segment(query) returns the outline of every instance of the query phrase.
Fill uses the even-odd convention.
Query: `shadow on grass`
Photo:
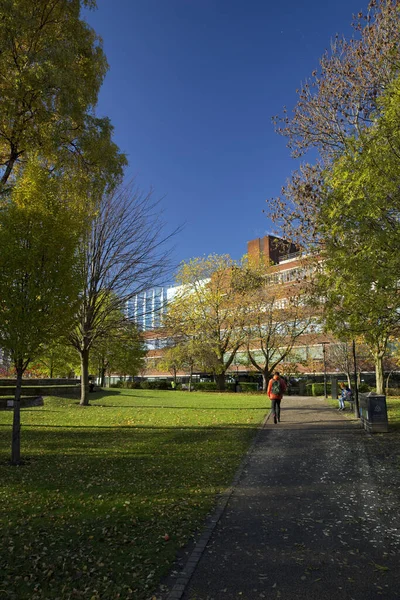
[[[121,405],[111,404],[107,405],[101,404],[91,404],[90,407],[109,408],[115,409],[116,408],[122,408],[131,410],[136,408],[141,409],[165,409],[182,410],[205,411],[228,411],[265,410],[265,407],[261,406],[253,407],[235,407],[237,406],[223,408],[219,407],[205,406],[204,407],[198,406],[183,406],[161,405]]]
[[[223,430],[246,429],[256,429],[258,424],[250,424],[246,423],[240,424],[212,425],[170,425],[166,426],[142,425],[59,425],[49,425],[37,423],[33,424],[22,424],[21,429],[61,429],[70,430],[68,429],[87,430],[99,429],[106,430],[113,430],[115,431],[124,429],[127,430],[153,430],[157,431],[180,430],[191,430],[195,431],[208,430]],[[0,424],[0,428],[10,428],[11,424]]]

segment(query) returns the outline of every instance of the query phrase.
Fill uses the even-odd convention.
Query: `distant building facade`
[[[155,287],[137,296],[126,304],[127,316],[135,321],[143,332],[148,352],[147,357],[147,369],[141,375],[147,378],[170,378],[172,374],[160,372],[157,368],[157,363],[162,357],[164,349],[172,344],[162,327],[163,316],[167,309],[168,303],[172,301],[180,287],[172,286],[170,287]],[[257,263],[262,261],[266,266],[266,273],[273,284],[292,284],[303,279],[310,273],[301,260],[301,254],[296,246],[282,239],[272,235],[267,235],[262,238],[255,239],[248,242],[247,247],[247,253],[250,259]],[[296,346],[293,361],[322,360],[322,343],[326,339],[316,322],[312,331],[304,335]],[[230,372],[245,375],[250,368],[243,366],[238,359],[232,364]],[[282,299],[282,309],[286,299]],[[244,352],[239,350],[238,357]],[[185,373],[179,373],[183,377]]]

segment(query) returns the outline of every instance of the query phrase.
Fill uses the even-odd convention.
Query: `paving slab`
[[[371,435],[360,428],[358,421],[332,409],[323,399],[304,397],[286,397],[282,402],[281,422],[276,425],[269,418],[259,434],[218,515],[217,523],[200,542],[208,542],[195,561],[189,556],[189,568],[180,575],[178,590],[172,586],[165,598],[172,600],[241,600],[279,599],[284,600],[344,600],[400,599],[400,466]]]

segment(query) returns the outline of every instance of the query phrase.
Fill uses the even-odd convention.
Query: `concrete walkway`
[[[241,600],[278,599],[282,600],[315,599],[369,600],[381,598],[400,599],[400,463],[393,464],[382,433],[378,438],[365,433],[354,418],[350,419],[331,408],[322,399],[289,397],[282,401],[281,423],[274,425],[271,418],[266,422],[237,478],[232,492],[215,519],[216,524],[190,557],[191,567],[177,576],[181,585],[171,584],[169,591],[164,597],[170,600]]]

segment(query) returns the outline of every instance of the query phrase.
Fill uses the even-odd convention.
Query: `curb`
[[[224,513],[229,500],[238,482],[263,431],[271,415],[271,411],[269,411],[259,428],[245,456],[239,466],[236,472],[231,485],[222,493],[220,498],[213,513],[209,519],[205,528],[199,539],[196,543],[194,549],[188,559],[185,566],[180,573],[176,582],[166,598],[166,600],[181,600],[184,593],[204,552],[214,530],[219,521]]]

